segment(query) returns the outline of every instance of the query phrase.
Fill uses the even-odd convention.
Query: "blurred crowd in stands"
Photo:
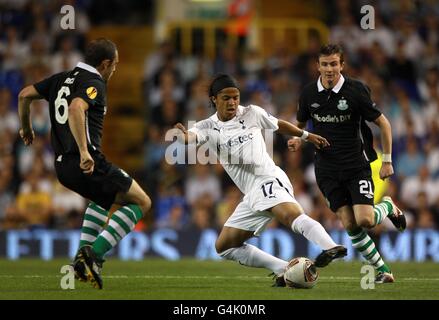
[[[143,90],[147,117],[144,150],[144,178],[141,182],[153,199],[153,218],[146,223],[145,228],[159,227],[204,229],[221,227],[241,199],[241,194],[219,165],[169,165],[164,157],[168,144],[163,137],[176,122],[186,123],[208,117],[216,111],[210,107],[206,90],[213,75],[220,72],[234,74],[241,84],[241,105],[256,104],[278,117],[295,123],[298,97],[304,85],[317,80],[316,55],[323,41],[315,34],[311,34],[308,49],[295,54],[282,44],[275,46],[269,57],[263,57],[259,48],[237,48],[222,44],[213,60],[198,54],[189,56],[180,54],[171,41],[159,44],[154,52],[145,58]],[[439,3],[432,1],[376,1],[375,30],[360,29],[360,1],[329,1],[326,7],[330,41],[344,46],[346,65],[344,74],[364,81],[371,88],[373,100],[392,123],[394,176],[385,185],[384,193],[390,195],[407,214],[410,228],[439,228]],[[0,229],[29,227],[79,228],[87,201],[59,185],[54,172],[49,137],[50,125],[46,101],[33,104],[33,127],[37,136],[31,148],[25,148],[18,138],[17,95],[23,85],[33,83],[53,73],[73,68],[81,59],[87,32],[90,27],[87,1],[76,1],[74,5],[81,22],[76,30],[65,33],[59,31],[57,19],[52,19],[56,10],[40,1],[1,1],[0,32]],[[313,168],[313,148],[305,144],[299,153],[288,152],[286,145],[287,137],[276,135],[273,145],[275,162],[285,170],[293,183],[295,196],[306,212],[329,229],[341,229],[341,225],[327,206],[316,185]],[[392,230],[391,224],[384,224],[379,228]],[[375,139],[379,150],[379,136]]]

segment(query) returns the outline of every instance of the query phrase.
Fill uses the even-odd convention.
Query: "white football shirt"
[[[225,122],[219,120],[216,113],[207,119],[197,122],[189,131],[195,133],[197,137],[197,146],[206,145],[210,152],[213,152],[228,174],[241,191],[246,194],[254,188],[259,188],[264,181],[271,180],[275,177],[285,179],[285,174],[274,162],[268,153],[264,139],[261,130],[264,129],[278,130],[278,119],[268,113],[260,107],[255,105],[250,105],[246,107],[240,105],[234,118]]]

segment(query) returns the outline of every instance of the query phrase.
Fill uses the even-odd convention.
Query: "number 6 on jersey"
[[[70,91],[69,87],[65,86],[62,86],[58,92],[57,97],[54,103],[55,107],[55,115],[56,121],[60,124],[64,124],[67,122],[68,118],[68,101],[63,97],[64,93],[66,97],[70,95]],[[60,113],[60,106],[64,107],[63,110],[63,114]]]

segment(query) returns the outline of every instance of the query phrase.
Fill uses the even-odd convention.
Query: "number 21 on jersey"
[[[360,180],[359,182],[360,190],[360,194],[363,194],[367,196],[368,197],[373,196],[373,189],[371,181],[365,180]]]

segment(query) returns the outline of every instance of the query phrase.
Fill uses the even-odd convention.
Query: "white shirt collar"
[[[76,66],[76,67],[84,69],[90,72],[98,74],[101,78],[102,76],[97,69],[90,65],[82,62],[78,62]]]
[[[218,117],[218,113],[217,112],[211,116],[211,119],[220,123],[224,123],[223,124],[236,119],[237,117],[241,115],[244,107],[240,105],[239,104],[237,111],[236,116],[233,118],[225,122],[221,121]]]
[[[214,121],[219,121],[219,119],[217,115],[217,112],[211,116],[211,119]]]
[[[339,81],[337,83],[332,89],[335,93],[338,93],[343,85],[345,81],[345,78],[342,76],[344,75],[340,75]],[[325,89],[321,82],[321,77],[319,77],[317,83],[318,88],[318,92],[325,90]]]

